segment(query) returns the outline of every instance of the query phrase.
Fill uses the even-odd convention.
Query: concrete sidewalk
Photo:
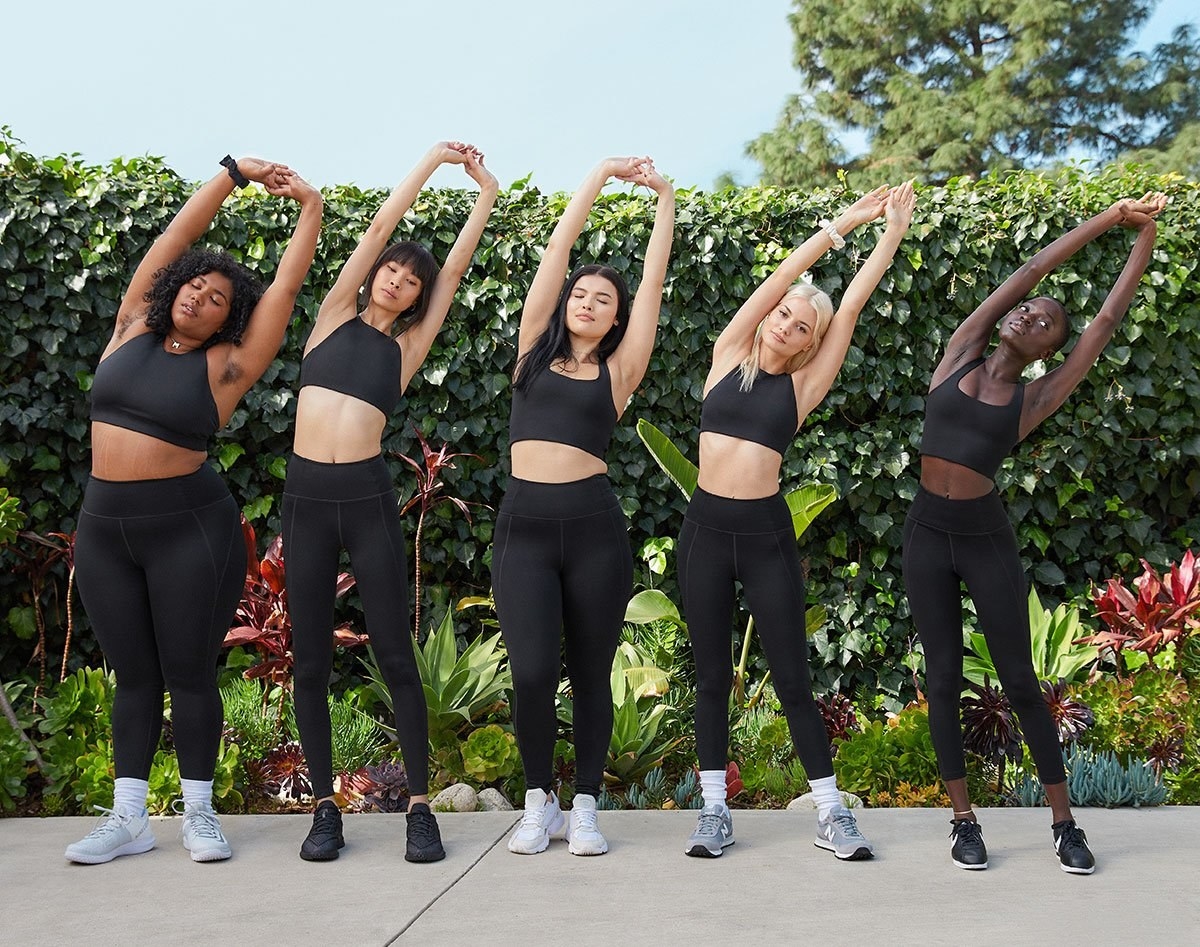
[[[711,944],[908,945],[1180,945],[1200,943],[1200,807],[1079,811],[1100,865],[1092,877],[1062,873],[1052,850],[1048,810],[980,809],[991,868],[969,873],[950,864],[947,813],[938,809],[860,810],[859,824],[879,852],[873,861],[843,863],[813,845],[815,815],[780,811],[734,811],[737,842],[719,860],[685,858],[682,847],[695,822],[695,812],[647,811],[602,812],[600,822],[611,848],[603,858],[573,857],[560,840],[539,856],[513,856],[504,844],[520,813],[441,814],[439,819],[449,856],[439,864],[413,865],[403,861],[405,819],[378,814],[346,816],[343,857],[333,863],[303,863],[296,854],[310,821],[306,816],[226,816],[222,822],[236,854],[227,863],[195,864],[181,847],[177,818],[152,820],[158,848],[96,867],[68,864],[61,855],[66,845],[91,829],[91,818],[0,819],[0,943],[18,945],[282,944],[291,945],[495,945],[685,943],[701,935]]]

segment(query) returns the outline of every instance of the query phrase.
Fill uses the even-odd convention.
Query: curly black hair
[[[171,310],[180,288],[196,277],[210,273],[218,273],[228,278],[233,288],[229,315],[224,325],[203,344],[204,349],[225,341],[239,346],[251,314],[264,293],[264,286],[251,272],[226,253],[207,249],[192,248],[156,272],[152,286],[143,297],[148,306],[144,321],[158,339],[165,339],[173,327]]]

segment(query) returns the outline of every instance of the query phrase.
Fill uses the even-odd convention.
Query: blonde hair
[[[794,285],[787,291],[776,306],[790,299],[803,299],[813,310],[816,318],[812,331],[812,344],[805,350],[792,357],[785,366],[785,372],[791,374],[807,364],[816,354],[834,315],[832,301],[826,293],[810,283],[802,282]],[[761,340],[768,314],[757,327],[750,351],[739,367],[741,376],[740,391],[750,391],[760,369],[759,363]]]

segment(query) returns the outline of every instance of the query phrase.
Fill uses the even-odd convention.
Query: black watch
[[[249,185],[250,181],[238,168],[236,160],[228,154],[221,159],[219,163],[226,168],[229,175],[237,187],[243,188]]]

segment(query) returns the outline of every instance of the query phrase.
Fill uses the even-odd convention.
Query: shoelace
[[[858,827],[852,814],[846,813],[846,814],[834,816],[832,821],[834,822],[841,828],[842,832],[847,838],[865,840]]]
[[[1086,839],[1082,830],[1075,825],[1070,825],[1063,829],[1060,835],[1058,845],[1059,851],[1083,848],[1087,847]]]
[[[97,805],[93,805],[94,809],[101,813],[101,820],[93,830],[88,834],[87,838],[102,838],[123,827],[134,816]]]
[[[597,822],[597,814],[595,810],[582,808],[573,810],[575,814],[575,826],[576,832],[594,832],[598,831]]]
[[[548,804],[541,807],[532,809],[526,809],[521,824],[522,828],[535,826],[539,828],[542,827],[548,808]]]
[[[982,834],[980,825],[976,822],[966,819],[953,822],[952,830],[949,837],[953,838],[964,843],[973,843],[981,840]]]
[[[719,833],[723,819],[721,813],[701,813],[697,829],[697,835],[715,835]]]
[[[409,814],[408,829],[409,835],[418,841],[432,840],[435,836],[435,820],[431,813],[420,811]]]
[[[223,839],[216,813],[209,810],[195,808],[185,812],[185,821],[190,824],[193,832],[198,837],[210,839]]]

